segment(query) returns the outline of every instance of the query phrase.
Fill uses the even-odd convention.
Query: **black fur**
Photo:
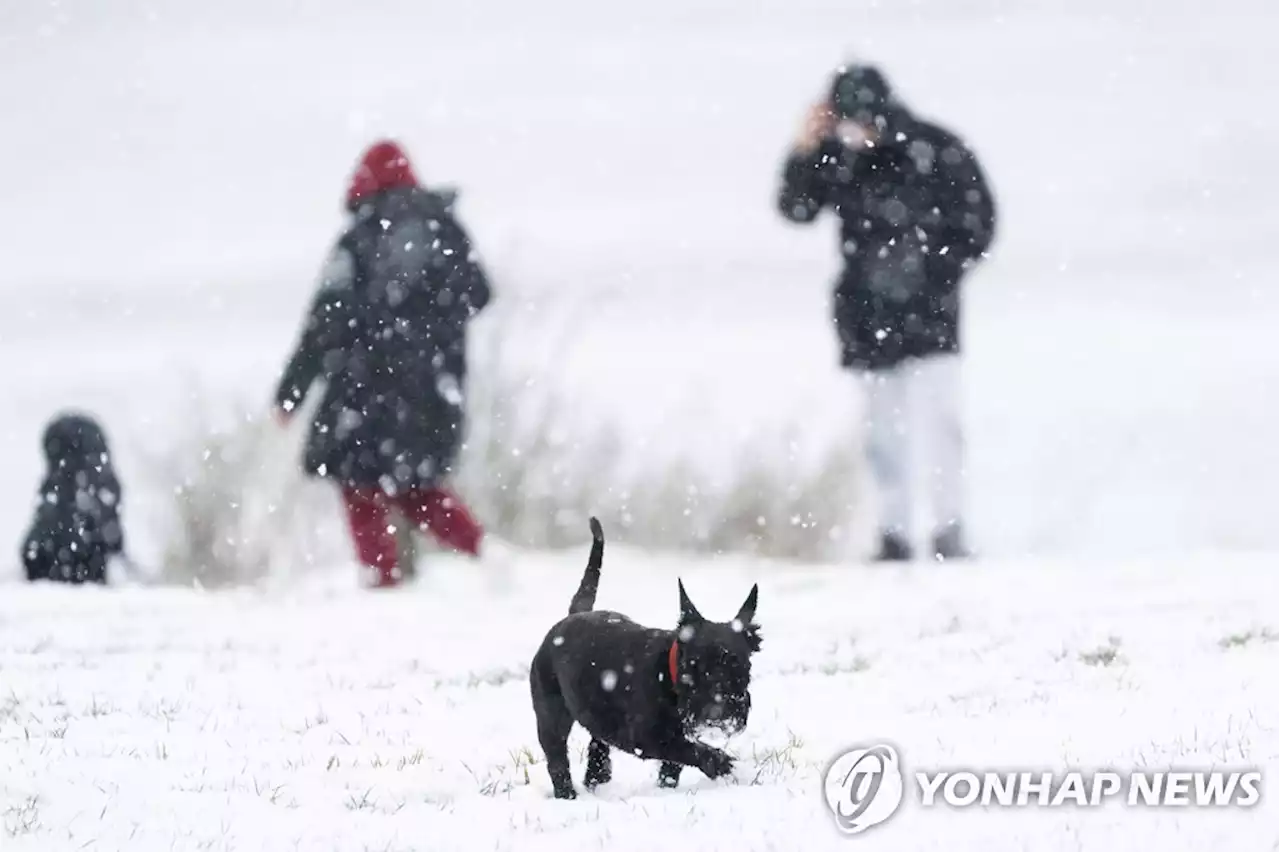
[[[610,748],[621,749],[641,758],[661,761],[659,785],[675,787],[683,766],[695,767],[712,779],[730,773],[734,760],[723,751],[690,739],[695,728],[709,725],[733,731],[746,727],[750,709],[750,658],[761,646],[759,627],[754,621],[758,592],[754,585],[734,620],[723,623],[708,621],[698,611],[679,582],[680,619],[675,631],[644,627],[617,612],[593,611],[603,557],[603,532],[597,519],[590,519],[593,542],[588,565],[567,616],[550,629],[531,663],[530,687],[539,736],[556,798],[576,798],[567,755],[567,740],[575,721],[591,734],[584,783],[590,788],[611,779]],[[677,676],[673,684],[669,665],[674,644]]]
[[[106,583],[107,560],[123,553],[124,538],[120,515],[123,496],[105,434],[100,424],[88,414],[67,413],[54,418],[47,426],[42,440],[47,468],[38,495],[33,520],[22,546],[22,556],[28,581],[47,580],[71,583]]]

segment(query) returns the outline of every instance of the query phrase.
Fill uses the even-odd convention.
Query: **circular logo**
[[[896,749],[883,743],[868,747],[851,749],[838,756],[829,767],[824,778],[824,797],[835,818],[838,829],[845,834],[856,835],[889,819],[900,805],[903,797],[903,778]]]

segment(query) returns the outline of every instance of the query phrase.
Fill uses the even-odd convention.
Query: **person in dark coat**
[[[781,214],[793,223],[811,223],[828,207],[839,217],[842,270],[834,288],[833,317],[843,366],[858,373],[866,390],[865,446],[881,504],[879,559],[903,560],[912,558],[912,504],[909,485],[910,442],[918,439],[930,457],[934,511],[933,555],[942,559],[968,556],[962,525],[963,432],[960,421],[959,361],[962,282],[969,271],[985,257],[995,234],[995,206],[985,176],[973,152],[954,134],[911,113],[894,94],[881,70],[869,65],[847,65],[835,72],[826,97],[814,106],[783,168],[777,203]]]
[[[75,584],[107,582],[107,565],[111,558],[123,554],[124,536],[120,518],[122,492],[104,432],[97,420],[85,414],[68,413],[55,417],[46,427],[42,439],[47,471],[40,487],[32,523],[23,544],[21,553],[28,581],[47,580]]]
[[[394,537],[388,530],[388,511],[391,507],[457,550],[478,556],[483,531],[462,502],[442,485],[454,465],[464,426],[465,326],[490,300],[489,283],[466,233],[452,212],[452,193],[435,193],[421,186],[401,146],[386,140],[369,147],[353,177],[345,203],[353,218],[330,254],[298,344],[280,380],[275,398],[280,418],[287,422],[317,380],[325,382],[323,397],[311,423],[303,461],[307,473],[339,483],[359,560],[375,574],[374,585],[395,586],[401,578]]]

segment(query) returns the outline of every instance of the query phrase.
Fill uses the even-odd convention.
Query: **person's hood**
[[[837,121],[852,120],[864,126],[875,126],[885,142],[891,144],[897,134],[908,132],[911,124],[911,114],[895,94],[883,73],[876,66],[864,64],[848,64],[838,68],[832,79],[829,94],[830,104]]]
[[[42,442],[46,461],[51,468],[66,466],[101,466],[108,463],[109,450],[105,434],[100,425],[90,416],[77,413],[68,413],[56,417],[45,429]]]

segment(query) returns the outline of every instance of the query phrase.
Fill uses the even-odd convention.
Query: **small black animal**
[[[749,692],[751,656],[761,648],[760,628],[754,621],[759,587],[753,586],[737,615],[728,623],[709,622],[697,611],[679,580],[680,619],[675,631],[647,628],[614,611],[593,611],[602,563],[604,538],[598,519],[589,520],[593,541],[586,570],[566,616],[549,630],[531,664],[530,685],[539,738],[556,798],[575,799],[566,744],[575,721],[591,734],[584,782],[589,789],[611,780],[611,747],[660,762],[659,786],[676,787],[682,767],[695,767],[712,779],[730,773],[734,760],[724,751],[693,740],[690,735],[704,725],[734,732],[746,727],[751,704]]]
[[[32,523],[22,547],[22,556],[28,581],[48,580],[72,583],[105,583],[109,557],[123,553],[124,539],[119,513],[122,499],[121,486],[115,471],[105,434],[98,422],[88,415],[68,413],[54,418],[45,429],[42,441],[47,467],[40,489]]]

